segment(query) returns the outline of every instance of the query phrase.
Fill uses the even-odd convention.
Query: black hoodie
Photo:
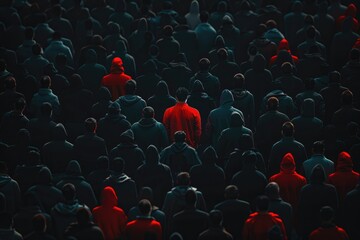
[[[10,177],[9,175],[5,174],[0,174],[0,192],[4,194],[6,198],[6,209],[9,213],[13,214],[17,211],[20,206],[21,200],[20,190],[17,182]]]

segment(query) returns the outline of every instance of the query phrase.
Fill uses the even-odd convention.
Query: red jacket
[[[183,130],[186,134],[186,142],[191,146],[195,148],[198,144],[200,139],[201,133],[201,119],[199,111],[197,109],[190,107],[187,103],[179,102],[176,105],[167,109],[166,110],[163,117],[163,123],[167,131],[169,138],[174,142],[174,134],[176,131]]]
[[[270,212],[264,213],[256,212],[254,213],[249,215],[249,217],[246,221],[244,225],[243,232],[243,240],[267,240],[268,238],[268,233],[271,228],[275,225],[279,226],[283,235],[283,240],[287,240],[287,237],[284,225],[281,219],[277,214]]]
[[[335,226],[330,226],[332,227],[320,227],[312,232],[310,235],[309,240],[347,240],[350,238],[349,237],[345,231],[345,230],[339,227]]]
[[[299,60],[297,56],[291,54],[291,53],[288,41],[285,38],[283,39],[279,42],[278,49],[277,51],[280,52],[282,50],[287,50],[290,54],[294,63],[294,64],[298,63]],[[276,61],[278,56],[277,55],[273,55],[275,56],[272,56],[269,62],[269,66],[272,66]]]
[[[107,75],[102,78],[101,83],[104,86],[108,88],[112,96],[113,101],[117,100],[120,96],[125,95],[125,85],[127,81],[131,79],[131,76],[128,75],[124,73],[123,63],[121,58],[117,57],[115,57],[112,62],[112,65],[110,70],[110,74]]]
[[[352,25],[352,29],[355,33],[356,32],[358,31],[360,26],[359,22],[356,18],[357,8],[352,2],[351,4],[349,4],[344,14],[340,16],[336,19],[336,24],[339,31],[340,29],[341,31],[344,20],[348,17],[351,17],[352,19],[353,24]]]
[[[159,222],[150,217],[148,218],[144,218],[140,217],[135,220],[130,222],[126,225],[125,234],[127,239],[136,240],[141,240],[145,239],[145,235],[147,232],[156,234],[155,235],[157,240],[161,240],[162,238],[162,228]]]
[[[269,181],[278,183],[280,190],[280,194],[284,201],[288,202],[295,208],[297,205],[301,188],[306,185],[306,178],[302,176],[295,171],[296,167],[293,155],[291,153],[287,153],[283,158],[280,165],[280,173],[274,175],[270,177]]]
[[[350,155],[346,152],[341,152],[338,157],[337,166],[336,165],[336,170],[334,173],[330,174],[328,178],[328,182],[336,187],[337,191],[340,201],[344,199],[346,195],[349,191],[353,190],[359,181],[360,177],[359,173],[353,171],[353,163]]]
[[[101,197],[101,206],[98,206],[93,209],[93,215],[95,223],[100,227],[104,234],[105,240],[112,240],[117,239],[122,236],[123,236],[125,229],[127,221],[127,217],[122,209],[117,206],[118,199],[115,192],[113,188],[108,186],[103,189]]]

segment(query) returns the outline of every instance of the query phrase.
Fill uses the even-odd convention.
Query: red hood
[[[352,4],[349,4],[346,10],[344,15],[347,16],[356,17],[357,9],[357,8],[354,4],[350,3]]]
[[[353,163],[350,154],[346,152],[342,152],[338,155],[337,168],[336,166],[336,171],[347,172],[348,172],[352,171],[353,167]]]
[[[283,39],[279,42],[278,48],[278,52],[282,50],[288,50],[289,52],[290,47],[289,49],[289,44],[287,40],[285,38]]]
[[[110,207],[117,206],[117,203],[118,199],[116,194],[113,188],[108,186],[104,188],[101,195],[101,203],[103,206]]]
[[[122,73],[124,72],[123,63],[122,59],[120,57],[116,57],[112,60],[112,64],[110,70],[111,73]]]
[[[281,172],[288,173],[294,173],[296,168],[295,163],[295,161],[293,155],[291,153],[286,153],[282,159],[280,166]]]

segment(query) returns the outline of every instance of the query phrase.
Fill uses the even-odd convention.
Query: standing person
[[[212,210],[209,214],[209,228],[203,232],[199,235],[198,240],[215,240],[213,239],[220,240],[232,240],[233,238],[231,234],[225,230],[223,226],[222,225],[223,219],[223,215],[221,211],[217,210]]]
[[[187,138],[186,139],[187,143],[194,148],[198,146],[200,140],[201,134],[201,119],[200,114],[198,110],[189,106],[186,102],[187,98],[189,94],[188,90],[181,87],[177,89],[176,94],[177,101],[176,105],[167,109],[164,114],[163,121],[164,125],[167,130],[169,138],[174,141],[173,137],[175,132],[182,130],[186,133]]]

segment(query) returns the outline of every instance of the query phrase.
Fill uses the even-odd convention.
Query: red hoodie
[[[112,240],[117,239],[123,236],[125,229],[127,221],[127,217],[122,209],[117,206],[118,199],[115,192],[113,188],[108,186],[103,189],[101,197],[101,206],[98,206],[93,209],[93,215],[95,222],[100,228],[104,234],[105,240]]]
[[[341,152],[338,157],[337,166],[336,165],[336,170],[334,173],[330,174],[328,178],[328,182],[336,187],[337,191],[340,201],[342,201],[345,197],[348,192],[355,188],[355,187],[359,181],[360,176],[358,172],[353,171],[353,163],[350,155],[346,152]]]
[[[290,153],[286,153],[283,158],[280,165],[280,173],[274,175],[270,177],[269,181],[278,183],[280,190],[280,194],[283,200],[291,204],[294,209],[297,205],[301,188],[306,184],[306,178],[299,174],[295,171],[296,167],[293,155]]]
[[[141,240],[145,239],[146,233],[152,233],[156,236],[156,240],[161,240],[162,238],[162,229],[160,223],[155,220],[151,217],[145,218],[147,217],[138,217],[136,220],[129,222],[126,226],[125,232],[127,239],[136,240]]]
[[[356,14],[357,10],[356,6],[352,3],[350,4],[349,4],[344,14],[338,17],[337,21],[336,19],[336,24],[339,31],[343,28],[342,27],[344,21],[347,17],[351,17],[353,22],[352,27],[353,31],[356,32],[358,31],[360,26],[358,21],[356,18]]]
[[[279,43],[277,52],[279,53],[282,50],[287,50],[290,54],[294,63],[298,63],[299,60],[297,56],[291,54],[291,53],[288,41],[284,38]],[[276,61],[278,56],[277,55],[273,55],[275,56],[272,56],[269,62],[269,66],[272,66]]]
[[[112,65],[110,69],[110,74],[107,75],[102,78],[101,83],[104,86],[108,88],[112,96],[113,101],[117,100],[120,96],[125,95],[125,85],[127,81],[131,79],[131,76],[128,75],[124,73],[123,63],[121,58],[117,57],[115,57],[112,62]]]
[[[339,227],[335,226],[330,226],[332,227],[320,227],[312,232],[310,235],[309,240],[347,240],[350,238],[349,237],[345,231],[345,230]]]

